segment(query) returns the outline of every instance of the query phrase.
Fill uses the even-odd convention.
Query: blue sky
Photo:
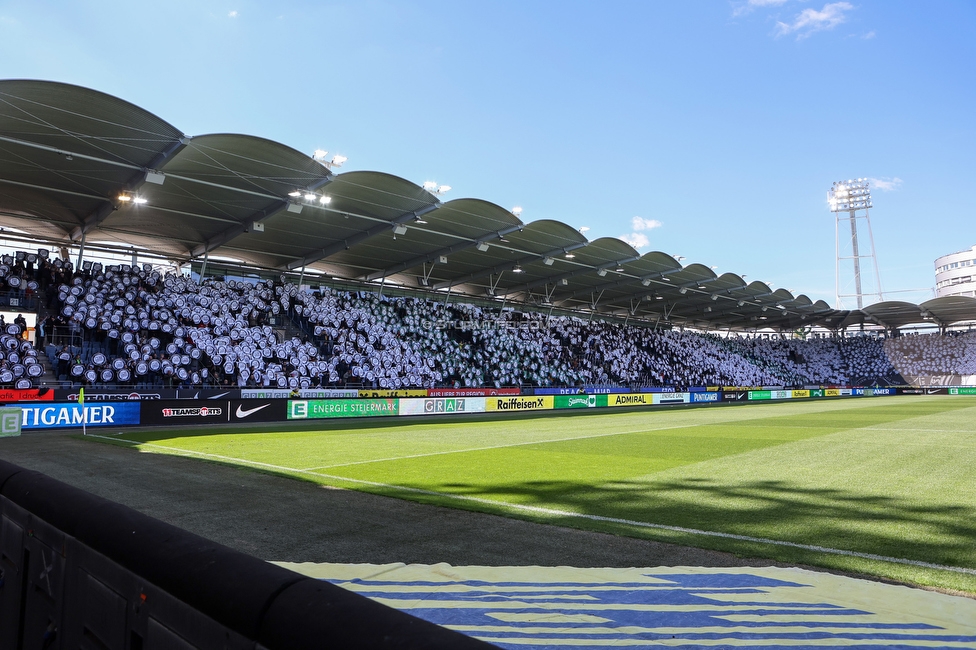
[[[920,301],[931,297],[935,257],[976,245],[976,188],[971,179],[976,159],[976,2],[746,0],[706,2],[278,2],[49,2],[0,2],[0,78],[40,78],[79,84],[119,96],[160,115],[186,133],[239,132],[275,139],[307,153],[320,148],[349,157],[344,169],[379,169],[420,183],[429,180],[452,186],[447,199],[473,196],[524,209],[522,219],[555,218],[588,230],[587,237],[628,236],[646,251],[658,250],[834,302],[834,224],[824,196],[832,181],[854,177],[881,179],[871,214],[883,286],[890,292],[929,288],[929,292],[891,293],[890,298]]]

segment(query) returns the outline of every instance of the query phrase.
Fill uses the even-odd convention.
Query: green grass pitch
[[[436,504],[713,549],[976,593],[976,399],[934,396],[811,401],[743,406],[622,410],[561,414],[314,422],[290,429],[134,431],[115,436],[149,452],[181,454],[215,462],[233,463],[321,483]],[[951,567],[957,571],[873,559],[865,554]],[[702,534],[714,532],[803,545],[798,547],[753,540]],[[808,546],[856,553],[847,555],[812,549]]]

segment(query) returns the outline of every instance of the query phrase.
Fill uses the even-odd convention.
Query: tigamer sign
[[[22,428],[26,430],[52,428],[80,428],[83,424],[90,427],[125,425],[140,425],[140,402],[119,402],[117,403],[87,403],[83,406],[70,403],[39,406],[22,406]]]

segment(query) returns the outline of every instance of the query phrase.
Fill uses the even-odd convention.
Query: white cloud
[[[239,14],[237,10],[232,10],[228,13],[228,17],[232,18],[236,18]]]
[[[648,238],[645,234],[637,232],[626,234],[619,237],[619,239],[629,244],[634,248],[639,250],[648,246],[650,242]]]
[[[873,30],[872,30],[861,36],[863,37],[860,37],[865,40],[869,40],[875,38],[876,34],[877,33]]]
[[[646,219],[639,216],[632,217],[632,229],[635,231],[651,230],[663,226],[662,222],[654,219]]]
[[[894,191],[900,189],[903,182],[901,178],[895,177],[891,178],[885,178],[881,179],[877,178],[867,178],[871,188],[887,192],[888,191]]]
[[[847,20],[846,12],[854,9],[853,5],[846,1],[827,3],[820,11],[809,8],[805,9],[795,17],[792,23],[776,22],[776,35],[780,36],[797,33],[797,40],[805,38],[816,32],[833,29]]]

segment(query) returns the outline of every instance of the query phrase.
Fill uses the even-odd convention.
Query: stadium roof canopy
[[[214,260],[257,269],[325,275],[367,283],[386,284],[550,307],[706,328],[793,329],[814,324],[833,328],[864,323],[895,327],[911,323],[976,320],[976,299],[933,300],[920,306],[886,302],[855,312],[835,310],[825,303],[728,273],[719,276],[702,264],[683,265],[662,251],[642,254],[618,238],[586,239],[578,230],[556,220],[523,222],[510,211],[483,199],[467,198],[445,201],[413,182],[383,172],[359,171],[336,174],[331,165],[279,143],[238,133],[188,136],[164,120],[132,104],[91,89],[48,81],[0,80],[0,226],[23,231],[39,241],[56,245],[93,244],[150,251],[178,262]]]

